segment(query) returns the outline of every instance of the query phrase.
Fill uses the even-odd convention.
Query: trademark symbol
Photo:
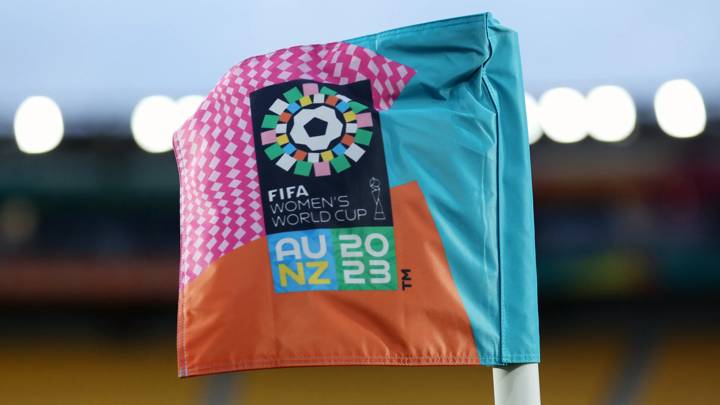
[[[401,269],[402,275],[401,282],[402,280],[402,290],[412,287],[411,281],[412,281],[411,273],[411,269]]]

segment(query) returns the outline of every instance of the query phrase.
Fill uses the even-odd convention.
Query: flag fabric
[[[275,367],[337,365],[500,365],[540,361],[531,181],[522,79],[516,33],[502,26],[488,13],[406,27],[336,43],[293,47],[246,59],[230,69],[173,138],[180,180],[181,253],[177,337],[179,376]]]

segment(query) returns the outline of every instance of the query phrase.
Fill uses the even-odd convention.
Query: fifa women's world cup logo
[[[378,111],[374,110],[370,80],[343,85],[296,80],[255,90],[250,96],[257,164],[274,286],[276,292],[289,292],[327,290],[397,290],[394,231],[386,165]]]
[[[321,86],[315,83],[305,83],[300,86],[293,86],[275,99],[262,119],[260,139],[265,155],[279,167],[288,172],[302,176],[327,176],[345,171],[362,158],[370,144],[373,132],[373,123],[372,114],[368,106],[336,91],[325,85]]]

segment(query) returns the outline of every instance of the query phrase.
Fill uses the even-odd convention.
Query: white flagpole
[[[495,405],[541,405],[538,366],[535,362],[530,364],[522,364],[503,367],[497,367],[493,368],[493,376]]]

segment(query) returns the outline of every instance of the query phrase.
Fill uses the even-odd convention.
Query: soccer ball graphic
[[[293,141],[297,145],[302,145],[313,151],[321,151],[329,148],[332,142],[340,137],[343,133],[343,124],[337,117],[334,109],[324,105],[310,109],[303,109],[296,114],[293,118],[294,124],[289,134]]]
[[[372,107],[350,98],[333,89],[334,85],[309,82],[305,82],[285,90],[278,94],[261,119],[259,131],[256,135],[266,157],[282,170],[300,176],[327,176],[347,170],[360,160],[369,149],[375,129]]]

